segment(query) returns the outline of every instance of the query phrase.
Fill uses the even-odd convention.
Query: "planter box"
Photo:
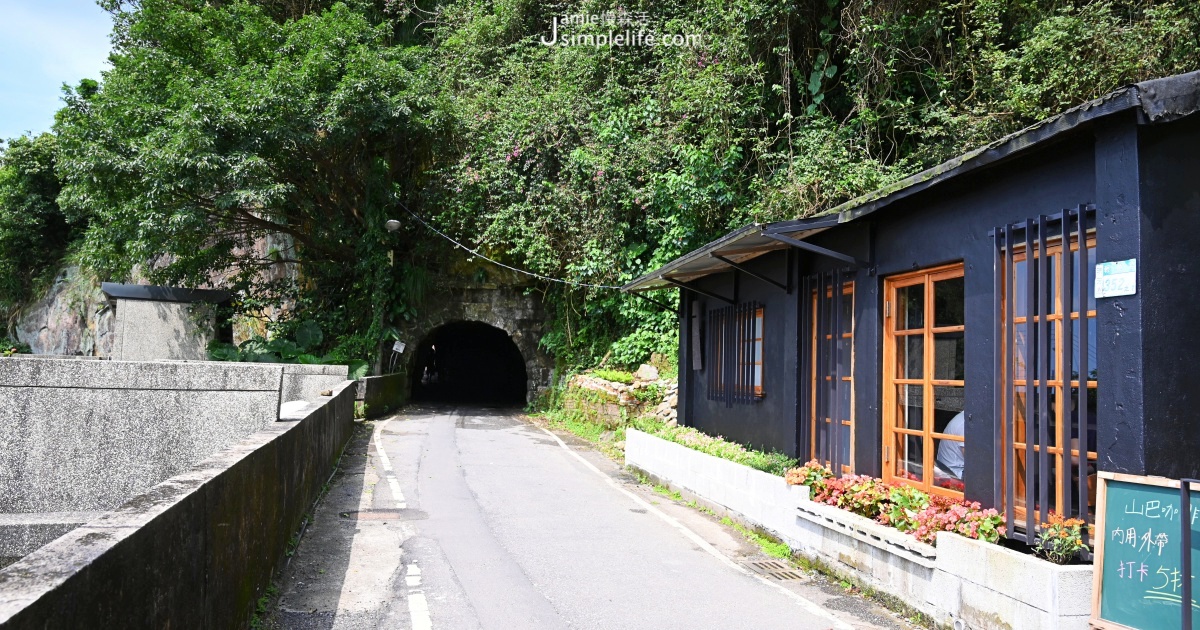
[[[947,532],[939,534],[937,548],[921,542],[909,535],[838,508],[810,501],[807,486],[788,486],[783,479],[631,429],[626,436],[626,463],[668,484],[688,492],[774,534],[796,551],[824,563],[833,571],[899,599],[943,624],[956,623],[973,630],[1025,628],[1087,628],[1091,602],[1092,566],[1057,566],[1035,557]]]
[[[929,602],[936,612],[935,617],[945,616],[961,620],[971,629],[1045,628],[1087,628],[1091,604],[1093,569],[1091,565],[1057,565],[1033,556],[947,532],[938,533],[938,560]]]

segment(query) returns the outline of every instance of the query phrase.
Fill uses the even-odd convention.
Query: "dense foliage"
[[[426,286],[446,271],[447,245],[404,212],[410,209],[489,256],[538,273],[590,284],[619,285],[743,223],[810,215],[1130,82],[1200,68],[1200,4],[1184,0],[778,0],[538,3],[526,0],[373,1],[105,0],[115,19],[113,66],[99,85],[85,83],[71,93],[59,118],[57,167],[65,216],[93,217],[79,256],[107,279],[139,272],[159,282],[200,284],[215,278],[245,292],[239,309],[253,314],[286,297],[295,301],[278,326],[285,337],[301,318],[317,321],[329,334],[322,352],[366,357],[391,325],[412,315]],[[674,346],[674,314],[607,288],[545,284],[542,289],[554,319],[542,343],[564,363],[631,365]],[[647,19],[645,28],[663,34],[699,34],[699,46],[543,46],[555,16],[623,11]],[[564,32],[601,34],[609,25],[570,26]],[[388,218],[401,219],[399,233],[382,231]],[[261,244],[271,234],[283,236],[276,247]]]
[[[61,188],[55,173],[57,142],[55,135],[44,133],[36,137],[26,136],[13,139],[0,153],[0,313],[10,316],[22,305],[35,297],[35,290],[44,282],[50,280],[58,269],[59,260],[65,255],[68,245],[82,233],[87,221],[81,215],[64,214],[56,202]]]

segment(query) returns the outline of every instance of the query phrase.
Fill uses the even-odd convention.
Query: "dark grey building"
[[[949,496],[964,496],[1005,511],[1019,538],[1050,510],[1067,515],[1093,512],[1095,473],[1099,470],[1176,477],[1200,474],[1200,440],[1191,397],[1200,391],[1200,319],[1198,263],[1200,228],[1200,76],[1200,71],[1129,86],[811,219],[743,227],[626,285],[627,292],[680,286],[680,422],[751,446],[829,462],[837,469],[878,476]]]

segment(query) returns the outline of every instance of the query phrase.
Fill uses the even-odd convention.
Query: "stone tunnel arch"
[[[545,316],[539,293],[520,286],[464,285],[441,287],[427,295],[417,318],[400,327],[401,338],[412,350],[405,352],[401,359],[410,386],[417,384],[423,374],[423,366],[419,366],[421,351],[436,330],[458,323],[472,323],[485,325],[503,332],[519,352],[525,368],[525,397],[523,402],[533,402],[548,389],[552,376],[553,361],[540,346],[545,324]],[[417,388],[409,389],[411,394],[417,394]]]
[[[491,325],[476,321],[454,321],[437,327],[428,333],[414,351],[415,369],[410,374],[412,397],[414,401],[475,403],[480,404],[522,404],[526,402],[529,390],[527,370],[522,352],[507,332]]]

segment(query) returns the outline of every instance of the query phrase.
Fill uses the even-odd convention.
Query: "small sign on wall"
[[[1136,259],[1100,263],[1096,264],[1095,291],[1095,297],[1100,298],[1132,295],[1136,294]]]

